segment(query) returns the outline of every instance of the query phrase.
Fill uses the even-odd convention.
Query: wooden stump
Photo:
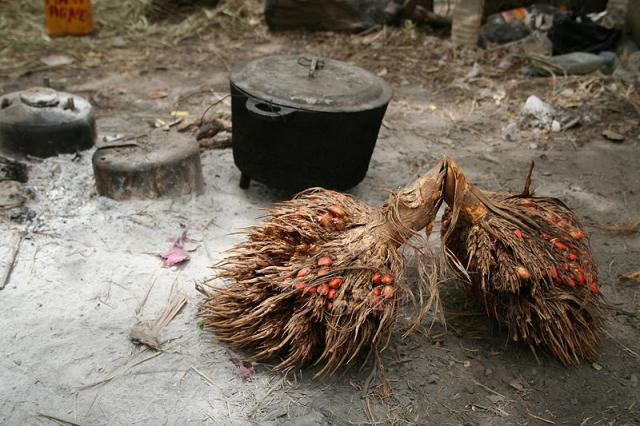
[[[123,200],[133,198],[147,198],[174,197],[191,193],[202,193],[204,188],[198,143],[190,137],[174,132],[166,132],[158,130],[153,132],[147,137],[134,141],[99,147],[93,157],[93,166],[98,194],[117,200]]]

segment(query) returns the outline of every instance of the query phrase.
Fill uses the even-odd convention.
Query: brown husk
[[[469,295],[479,302],[488,315],[507,328],[512,339],[524,341],[534,350],[540,346],[549,350],[565,365],[578,364],[581,359],[591,360],[597,356],[600,336],[604,329],[604,302],[597,286],[597,271],[592,259],[588,241],[577,218],[569,208],[556,198],[534,197],[529,191],[530,173],[523,194],[515,195],[483,191],[471,184],[453,161],[444,159],[447,175],[445,186],[445,200],[448,206],[443,219],[441,260],[454,268],[467,279]],[[553,267],[557,271],[558,279],[554,279]]]
[[[353,360],[367,348],[379,353],[387,344],[401,305],[414,296],[404,278],[404,258],[398,248],[417,235],[417,231],[433,223],[442,198],[441,189],[444,178],[442,166],[438,165],[427,174],[399,192],[391,194],[383,208],[376,209],[342,193],[317,188],[304,191],[293,199],[275,206],[266,220],[246,231],[247,239],[232,249],[230,256],[217,266],[218,273],[198,286],[205,298],[198,312],[206,329],[215,333],[218,339],[238,348],[253,350],[252,361],[263,361],[277,356],[281,358],[275,369],[280,370],[312,364],[323,364],[318,374],[332,373]],[[438,303],[437,297],[424,300],[435,282],[428,273],[433,257],[422,252],[423,243],[416,245],[419,276],[418,301],[421,308],[416,320],[420,321],[426,312]],[[343,280],[330,307],[319,294],[308,294],[308,288],[325,282],[335,276]],[[394,277],[393,296],[386,298],[373,295],[372,277],[375,272],[388,273]],[[323,226],[318,219],[336,205],[345,210],[344,229]],[[318,276],[318,258],[328,256],[333,260],[329,274]],[[302,268],[308,268],[309,274],[301,278],[294,278]],[[213,286],[217,280],[225,280],[226,286]],[[304,289],[296,287],[302,281],[309,283]]]

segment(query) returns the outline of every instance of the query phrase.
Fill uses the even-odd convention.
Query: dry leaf
[[[186,239],[187,231],[185,230],[177,239],[176,237],[173,247],[166,251],[157,255],[163,259],[162,263],[163,267],[170,267],[187,261],[190,259],[190,255],[189,255],[184,248],[184,243]]]
[[[620,276],[620,280],[624,282],[635,282],[636,284],[640,284],[640,270],[636,271],[629,272]]]
[[[253,377],[255,375],[255,371],[254,364],[248,361],[241,360],[240,358],[230,351],[226,350],[230,360],[238,367],[240,376],[244,379],[248,379]]]
[[[160,99],[165,98],[168,96],[168,92],[162,91],[150,91],[148,94],[149,98],[154,99]]]
[[[640,228],[640,218],[638,218],[626,224],[608,225],[595,225],[597,228],[610,235],[621,236],[626,236],[631,235],[637,232]]]
[[[602,132],[602,135],[608,140],[614,142],[621,142],[625,140],[624,136],[612,130],[607,129]]]
[[[510,386],[519,392],[523,392],[523,394],[526,390],[526,389],[522,383],[518,380],[512,380],[514,381],[510,382]]]

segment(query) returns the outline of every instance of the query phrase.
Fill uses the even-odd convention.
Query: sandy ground
[[[384,355],[394,394],[382,398],[380,387],[365,385],[371,367],[350,369],[330,378],[311,380],[313,370],[282,376],[259,364],[254,379],[243,380],[223,346],[199,330],[195,316],[199,297],[193,284],[211,273],[208,267],[240,238],[231,232],[253,223],[271,203],[289,196],[256,183],[246,192],[238,187],[240,174],[233,164],[231,149],[205,151],[202,156],[206,193],[172,200],[115,202],[95,195],[90,152],[30,162],[31,219],[21,223],[5,215],[0,221],[0,266],[5,264],[16,234],[26,231],[10,282],[0,294],[0,424],[197,424],[449,424],[453,425],[554,424],[640,424],[640,331],[638,285],[618,282],[618,274],[638,269],[639,236],[612,237],[591,226],[593,250],[602,274],[603,291],[612,306],[599,360],[568,369],[543,353],[536,359],[528,349],[511,341],[473,306],[465,304],[459,284],[449,282],[445,287],[448,326],[394,341]],[[524,132],[518,141],[504,141],[501,131],[531,93],[547,99],[563,100],[545,79],[537,82],[487,75],[492,84],[467,82],[446,88],[425,78],[422,86],[393,73],[389,77],[395,90],[366,179],[350,192],[372,204],[382,204],[388,191],[413,179],[446,153],[455,158],[475,182],[490,189],[520,190],[530,160],[537,161],[534,185],[539,194],[560,197],[589,223],[618,223],[636,217],[640,208],[638,115],[629,104],[586,93],[573,111],[584,117],[582,127],[555,134]],[[152,60],[79,70],[63,67],[0,80],[1,94],[39,83],[46,73],[56,88],[87,95],[97,107],[99,136],[145,132],[149,121],[167,117],[180,97],[203,89],[227,91],[227,69],[207,48],[207,42],[193,43],[175,52],[159,52]],[[159,353],[135,346],[127,338],[128,329],[139,322],[150,323],[158,317],[174,284],[189,297],[185,309],[159,334],[164,351]],[[326,46],[279,34],[225,60],[229,62],[276,52],[326,51]],[[185,226],[192,259],[183,268],[164,269],[154,254],[167,248]],[[213,99],[206,92],[181,101],[178,108],[198,115]],[[616,145],[600,137],[601,131],[626,125],[625,142]],[[385,59],[373,54],[358,62],[377,71],[386,69]],[[472,69],[473,62],[461,62],[453,72],[462,77]],[[168,91],[167,99],[150,99],[151,90]],[[581,80],[570,86],[577,93]]]

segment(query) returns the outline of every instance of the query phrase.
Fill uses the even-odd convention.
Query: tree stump
[[[202,194],[204,188],[198,143],[190,137],[174,132],[166,132],[157,130],[147,137],[128,143],[99,146],[92,159],[97,191],[101,195],[117,200],[123,200],[133,198],[147,198],[176,197],[194,192]]]

